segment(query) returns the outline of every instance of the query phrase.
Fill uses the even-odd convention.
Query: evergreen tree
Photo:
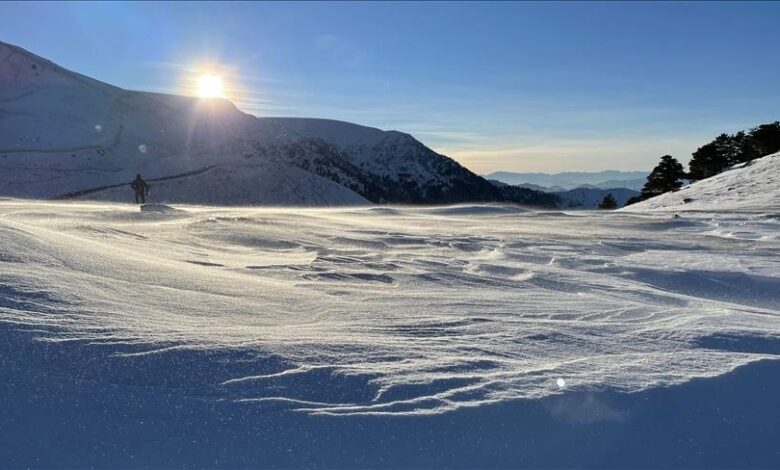
[[[689,164],[689,178],[695,180],[707,178],[721,172],[735,164],[750,161],[780,151],[780,121],[767,124],[763,124],[751,129],[748,133],[741,131],[733,135],[722,134],[711,142],[700,147],[692,155],[692,159]]]
[[[723,133],[716,138],[713,143],[719,156],[724,166],[719,172],[739,162],[740,146],[736,137]]]
[[[760,151],[756,144],[756,140],[751,136],[742,131],[741,131],[733,135],[738,149],[738,153],[737,162],[747,162],[752,160],[761,156]]]
[[[661,159],[660,163],[652,170],[641,192],[642,199],[646,199],[671,191],[678,190],[682,185],[682,180],[686,178],[686,175],[682,165],[673,157],[669,155],[664,155]]]
[[[689,164],[691,179],[704,179],[719,173],[734,164],[739,162],[740,148],[740,144],[735,137],[724,133],[719,136],[713,141],[699,148],[692,155],[692,159]]]
[[[618,205],[617,201],[610,192],[603,199],[599,205],[598,204],[599,209],[616,209]]]
[[[699,147],[692,155],[692,159],[689,163],[689,175],[690,179],[697,180],[706,178],[715,174],[722,168],[722,164],[716,151],[716,148],[712,142]]]
[[[780,121],[776,121],[769,124],[763,124],[751,129],[749,135],[752,140],[758,154],[757,156],[761,157],[780,151]]]

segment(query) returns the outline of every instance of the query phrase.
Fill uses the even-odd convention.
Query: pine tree
[[[704,179],[719,173],[740,161],[741,145],[737,137],[723,133],[711,142],[699,148],[692,155],[692,159],[689,164],[691,179]]]
[[[750,130],[749,135],[752,140],[758,154],[758,158],[780,151],[780,121],[776,121],[772,123],[760,125]]]
[[[740,153],[740,146],[736,137],[723,133],[716,138],[713,142],[720,157],[725,167],[721,171],[739,162],[738,158]]]
[[[757,144],[756,140],[751,136],[743,131],[740,131],[733,136],[738,148],[738,153],[737,162],[748,162],[761,156],[760,151],[756,144]]]
[[[689,164],[689,178],[695,180],[707,178],[721,172],[735,164],[750,161],[780,151],[780,121],[767,124],[763,124],[751,129],[748,133],[741,131],[733,135],[722,134],[711,142],[700,147],[692,155],[692,159]]]
[[[699,147],[692,155],[692,159],[689,163],[689,177],[694,180],[698,180],[710,177],[722,170],[724,166],[716,147],[712,142]]]
[[[641,192],[642,199],[653,197],[671,191],[677,190],[683,185],[682,181],[686,176],[683,166],[673,157],[669,155],[664,155],[661,159],[660,163],[652,170]]]
[[[599,209],[616,209],[618,205],[617,201],[611,193],[608,193],[603,199],[599,205],[598,204]]]

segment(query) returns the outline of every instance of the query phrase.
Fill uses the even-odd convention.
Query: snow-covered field
[[[390,426],[402,419],[423,423],[438,416],[455,424],[463,412],[491,414],[499,406],[605,393],[648,393],[673,384],[679,389],[697,378],[723,377],[737,367],[780,356],[780,214],[697,214],[675,219],[668,214],[588,212],[533,212],[509,206],[478,205],[425,208],[385,207],[318,209],[151,206],[145,212],[127,204],[9,200],[0,200],[0,292],[1,372],[10,378],[0,391],[4,450],[0,458],[14,466],[31,464],[39,448],[10,447],[34,418],[13,415],[25,406],[42,411],[51,397],[92,396],[96,404],[108,393],[113,407],[128,404],[155,411],[129,420],[176,422],[180,435],[205,431],[198,422],[159,417],[182,408],[191,417],[215,406],[240,407],[244,421],[259,412],[283,422],[317,418],[320,424],[373,417]],[[118,434],[100,436],[95,454],[82,455],[70,448],[39,462],[79,465],[122,454],[125,464],[169,464],[186,460],[184,456],[134,447]],[[598,401],[577,422],[590,423],[623,415]],[[56,413],[40,418],[60,432],[77,425],[80,414]],[[268,465],[313,463],[298,456],[268,461]],[[329,466],[361,466],[359,461],[328,456]],[[476,462],[512,467],[500,453]],[[446,465],[449,451],[437,450],[439,460],[409,460]],[[780,462],[780,454],[768,453],[757,463]],[[369,456],[362,466],[383,466]],[[570,415],[553,406],[551,416]],[[531,420],[516,414],[507,420]]]

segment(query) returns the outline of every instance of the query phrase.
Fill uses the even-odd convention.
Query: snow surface
[[[780,209],[780,152],[753,161],[747,164],[740,164],[715,176],[693,183],[674,192],[667,193],[627,207],[626,211],[765,211],[776,215]]]
[[[33,328],[39,341],[83,344],[86,349],[112,349],[117,361],[201,351],[241,351],[256,354],[255,366],[226,362],[219,375],[206,379],[215,398],[257,404],[269,402],[308,413],[332,415],[427,415],[521,399],[536,399],[572,390],[617,390],[631,392],[723,374],[753,361],[778,358],[765,352],[711,346],[717,338],[777,340],[780,336],[780,220],[762,215],[672,218],[665,216],[601,213],[531,212],[509,206],[482,205],[422,208],[294,209],[174,206],[175,210],[143,211],[123,204],[5,200],[0,201],[0,322],[7,328]],[[347,394],[332,383],[348,379],[361,385]]]

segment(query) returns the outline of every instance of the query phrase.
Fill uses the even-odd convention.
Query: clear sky
[[[130,89],[179,93],[190,92],[192,82],[200,73],[215,71],[224,76],[227,94],[243,110],[259,116],[301,116],[340,119],[381,128],[408,131],[433,148],[482,173],[498,170],[555,172],[569,170],[650,169],[665,152],[687,161],[694,149],[724,131],[731,132],[780,118],[780,2],[742,3],[613,3],[444,3],[183,3],[86,3],[0,2],[0,39],[25,48],[73,70]]]

